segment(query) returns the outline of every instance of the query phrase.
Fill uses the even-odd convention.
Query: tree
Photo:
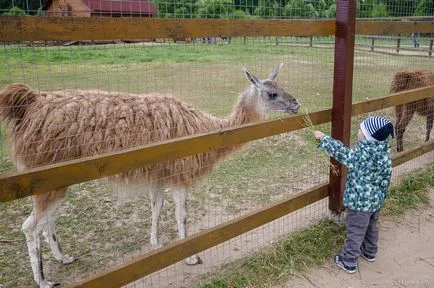
[[[270,18],[272,19],[277,18],[281,18],[282,14],[282,7],[281,2],[279,2],[275,0],[259,0],[258,6],[256,8],[254,12],[254,14],[260,17],[265,19]]]
[[[320,15],[316,10],[312,3],[308,3],[303,0],[290,0],[286,6],[284,8],[283,13],[286,17],[291,18],[316,18],[320,16]]]
[[[7,12],[2,15],[11,16],[23,16],[27,15],[25,11],[16,6],[12,8]]]
[[[196,0],[176,0],[172,2],[168,2],[167,0],[156,0],[152,3],[157,6],[159,13],[158,17],[177,18],[193,18],[197,13],[195,5]]]
[[[357,4],[356,13],[356,17],[361,18],[367,18],[372,17],[372,13],[375,2],[374,1],[376,0],[357,0],[356,6]]]
[[[37,13],[37,10],[45,4],[47,0],[35,0],[31,1],[25,0],[0,0],[0,13],[1,15],[1,11],[8,11],[3,14],[10,15],[8,14],[12,8],[16,7],[24,12],[26,13],[24,14],[29,14],[33,15]],[[16,12],[11,12],[14,13],[18,13],[17,10],[12,10]]]
[[[413,15],[417,5],[421,0],[385,0],[384,3],[386,4],[389,16],[394,17],[410,16]]]
[[[244,10],[235,10],[233,13],[233,14],[232,18],[235,19],[249,19],[256,18],[255,16],[249,15],[251,14],[247,11],[246,13]]]
[[[336,16],[336,7],[335,0],[328,1],[324,0],[320,0],[315,8],[318,13],[319,13],[319,17],[324,18],[335,18]]]
[[[414,13],[415,16],[424,16],[433,15],[434,17],[434,5],[433,0],[420,0],[418,3]]]
[[[378,17],[376,18],[384,17],[388,17],[389,15],[387,10],[387,6],[385,4],[381,3],[376,3],[373,8],[372,15],[372,17]]]
[[[197,13],[196,17],[203,18],[228,18],[232,15],[233,9],[232,0],[200,0],[195,3],[197,9]]]
[[[245,11],[245,12],[251,15],[255,13],[254,12],[259,3],[259,0],[234,0],[234,5],[235,9]]]

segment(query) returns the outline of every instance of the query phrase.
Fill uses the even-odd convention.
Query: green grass
[[[80,64],[87,61],[91,61],[96,64],[101,65],[112,65],[144,63],[154,62],[183,63],[204,63],[225,61],[230,62],[235,61],[239,63],[242,59],[239,55],[247,55],[252,58],[264,57],[263,48],[269,49],[270,54],[275,54],[288,53],[288,48],[284,46],[271,45],[266,43],[256,43],[247,45],[242,44],[220,45],[215,45],[199,44],[193,45],[159,44],[148,45],[138,44],[114,45],[109,44],[96,46],[46,47],[24,48],[26,47],[16,46],[1,50],[0,57],[6,57],[9,64],[13,65],[22,61],[28,64],[46,64],[75,63]],[[310,55],[310,52],[303,48],[299,47],[293,47],[289,53],[305,55]],[[325,61],[319,54],[317,59]]]
[[[382,211],[383,215],[388,216],[401,216],[407,209],[414,208],[421,204],[429,204],[429,196],[426,190],[430,187],[434,187],[434,165],[432,165],[427,168],[419,172],[410,174],[406,176],[401,180],[400,184],[391,188]]]
[[[195,288],[214,288],[273,287],[273,284],[278,284],[295,274],[311,267],[320,265],[338,251],[345,239],[345,226],[324,218],[308,228],[295,232],[279,241],[274,245],[250,257],[230,264],[225,267],[215,276],[198,284]],[[434,164],[422,170],[405,176],[399,184],[391,188],[389,196],[382,211],[383,216],[388,217],[402,215],[405,211],[429,203],[428,189],[434,186]]]

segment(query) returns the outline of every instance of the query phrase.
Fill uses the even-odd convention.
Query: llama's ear
[[[274,81],[274,80],[280,71],[283,66],[283,63],[280,63],[272,72],[268,77],[268,79],[266,80]]]
[[[244,74],[248,81],[249,80],[256,88],[260,88],[262,87],[262,83],[257,77],[250,73],[247,69],[243,67]]]

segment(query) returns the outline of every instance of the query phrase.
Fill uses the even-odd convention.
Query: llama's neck
[[[242,95],[239,99],[232,114],[229,119],[229,126],[233,126],[251,123],[259,120],[263,119],[263,114],[260,109],[259,100],[260,95],[258,95],[259,93],[255,87],[251,85],[251,87],[244,91]]]

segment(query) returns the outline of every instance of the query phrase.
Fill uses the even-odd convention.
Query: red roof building
[[[144,0],[48,0],[43,9],[48,16],[66,16],[89,17],[97,16],[108,17],[150,17],[158,11],[156,7]]]

